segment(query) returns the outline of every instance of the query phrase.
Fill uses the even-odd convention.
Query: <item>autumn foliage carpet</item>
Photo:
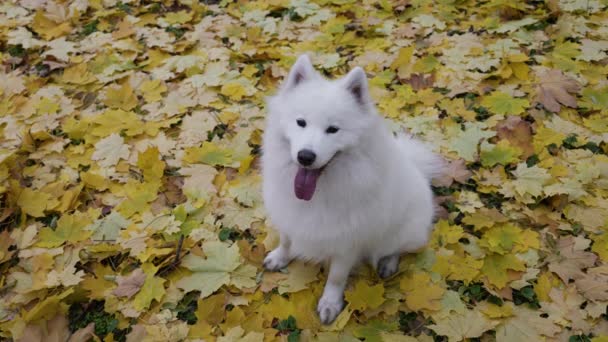
[[[11,0],[0,3],[0,340],[25,341],[215,341],[461,341],[608,341],[608,2],[604,0],[435,0],[368,1],[340,0],[197,1]],[[315,65],[329,75],[341,75],[354,66],[365,67],[378,108],[396,130],[404,127],[432,144],[449,162],[448,174],[433,184],[441,211],[428,248],[402,258],[399,274],[383,282],[366,266],[356,271],[346,292],[347,307],[332,326],[321,326],[314,310],[326,275],[320,266],[293,263],[282,273],[263,272],[261,259],[278,242],[262,207],[258,161],[265,116],[264,97],[271,94],[299,53],[309,52]]]

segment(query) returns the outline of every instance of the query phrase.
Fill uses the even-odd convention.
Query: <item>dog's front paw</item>
[[[263,264],[264,268],[270,271],[277,271],[287,266],[291,260],[281,248],[277,248],[269,253],[265,258]]]
[[[323,324],[328,325],[332,323],[340,313],[344,306],[344,302],[342,298],[328,298],[324,295],[320,300],[318,304],[317,310],[320,319]]]

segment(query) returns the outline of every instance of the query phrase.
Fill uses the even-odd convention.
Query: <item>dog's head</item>
[[[275,119],[279,120],[280,129],[283,136],[290,143],[290,152],[293,162],[306,169],[315,170],[324,168],[338,152],[356,147],[360,138],[370,123],[371,118],[374,113],[374,107],[368,91],[368,86],[365,72],[360,67],[356,67],[345,76],[336,80],[328,80],[317,73],[307,55],[302,55],[297,60],[277,95],[269,99],[269,108]]]

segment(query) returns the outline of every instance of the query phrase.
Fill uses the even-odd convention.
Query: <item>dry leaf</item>
[[[564,75],[561,70],[551,69],[542,69],[537,74],[539,81],[536,100],[544,106],[548,110],[554,112],[559,112],[562,105],[567,107],[576,108],[577,104],[576,97],[570,93],[578,93],[581,88],[577,81]]]
[[[138,292],[144,283],[146,278],[146,276],[142,270],[138,268],[129,275],[125,277],[121,276],[117,277],[116,281],[118,285],[112,292],[116,296],[129,298]]]

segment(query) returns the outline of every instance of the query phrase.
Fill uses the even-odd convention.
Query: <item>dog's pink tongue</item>
[[[294,181],[294,188],[296,197],[299,199],[308,201],[311,200],[315,191],[318,178],[320,174],[320,169],[311,169],[299,168]]]

